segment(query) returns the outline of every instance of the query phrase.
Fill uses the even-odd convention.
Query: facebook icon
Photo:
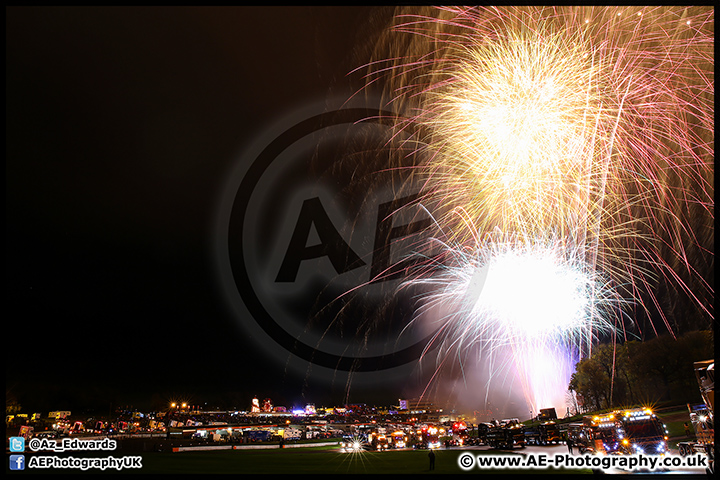
[[[9,466],[11,470],[24,470],[25,466],[25,455],[10,455]]]

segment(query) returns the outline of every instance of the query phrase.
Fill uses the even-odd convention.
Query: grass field
[[[460,468],[457,461],[462,450],[436,450],[435,470],[430,471],[428,452],[421,450],[378,452],[346,453],[310,448],[294,449],[164,453],[143,454],[143,469],[137,473],[183,474],[188,473],[217,474],[367,474],[471,474],[490,473],[491,471],[474,468],[467,472]],[[589,470],[532,470],[498,469],[491,472],[505,474],[530,473],[538,474],[547,473],[593,473]],[[474,454],[482,453],[474,450]]]

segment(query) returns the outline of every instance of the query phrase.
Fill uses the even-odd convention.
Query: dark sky
[[[213,223],[220,188],[241,151],[253,142],[264,126],[309,99],[335,92],[346,94],[358,87],[345,74],[363,63],[374,33],[390,19],[391,10],[367,7],[129,8],[7,8],[6,111],[6,325],[6,391],[30,409],[78,408],[93,404],[146,403],[180,396],[195,403],[224,402],[246,409],[253,395],[274,397],[276,404],[332,401],[331,390],[313,389],[302,376],[290,376],[281,368],[265,362],[264,353],[245,337],[221,297],[213,264]]]

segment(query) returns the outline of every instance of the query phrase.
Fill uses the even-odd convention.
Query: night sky
[[[278,404],[334,402],[332,389],[312,387],[303,376],[289,375],[283,367],[266,361],[264,352],[239,329],[219,290],[213,255],[213,227],[219,192],[239,156],[265,126],[311,98],[349,93],[362,86],[346,74],[366,61],[373,36],[391,19],[392,9],[356,7],[188,8],[40,8],[7,8],[6,111],[6,289],[6,391],[30,411],[129,404],[143,406],[181,397],[195,403],[248,409],[252,396],[270,397]],[[367,400],[397,399],[397,391]]]
[[[6,7],[6,305],[4,345],[6,352],[6,399],[20,402],[25,411],[108,409],[128,404],[140,409],[161,408],[174,399],[208,407],[248,409],[254,395],[286,407],[354,402],[387,405],[421,395],[430,370],[413,377],[405,369],[382,370],[411,358],[430,331],[412,331],[402,339],[397,333],[412,306],[404,297],[389,294],[391,282],[378,282],[355,297],[336,296],[390,263],[390,256],[367,256],[400,235],[397,224],[381,223],[382,214],[403,206],[392,202],[413,197],[396,178],[376,180],[377,167],[388,160],[368,146],[383,135],[371,130],[344,144],[335,144],[334,129],[321,130],[315,159],[345,155],[343,163],[317,162],[308,167],[277,155],[271,169],[257,171],[261,162],[242,164],[290,113],[326,99],[350,98],[367,84],[360,68],[372,60],[395,11],[392,7],[331,7],[129,8]],[[250,283],[278,271],[283,271],[268,288],[235,286],[245,302],[253,289],[267,314],[311,311],[318,319],[297,331],[299,344],[326,328],[325,350],[312,359],[310,368],[290,354],[278,355],[257,328],[263,321],[256,308],[240,309],[228,297],[228,279],[217,239],[229,183],[243,171],[257,176],[253,192],[242,192],[245,181],[234,184],[240,198],[247,193],[247,226],[238,240],[238,227],[229,226],[228,243],[256,248],[247,258]],[[320,295],[302,297],[303,288],[313,288],[333,270],[282,270],[275,251],[305,217],[314,220],[306,235],[327,239],[320,212],[336,227],[338,218],[355,215],[354,237],[343,231],[330,242],[347,256],[329,256],[341,281],[319,286]],[[656,293],[681,329],[706,328],[714,322],[676,299],[676,290],[661,283]],[[359,343],[378,361],[353,364],[360,371],[378,368],[376,377],[321,370],[338,358],[353,358]],[[318,203],[304,203],[302,179],[311,173],[338,190],[336,205],[317,193]],[[696,264],[699,271],[712,284],[714,265],[711,247]],[[659,321],[637,311],[636,323],[652,334]],[[405,226],[419,226],[428,219],[409,216]],[[369,153],[377,165],[356,161]],[[345,351],[332,342],[338,339],[348,342]],[[378,186],[395,188],[389,198]],[[296,274],[308,284],[292,284]],[[322,300],[341,298],[326,308]],[[239,248],[229,253],[236,263]]]

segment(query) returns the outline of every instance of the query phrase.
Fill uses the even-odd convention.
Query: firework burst
[[[423,296],[415,321],[424,323],[436,333],[425,352],[435,351],[440,367],[451,358],[464,364],[477,345],[498,371],[512,365],[520,374],[519,379],[526,399],[535,411],[565,391],[562,382],[567,382],[583,345],[593,342],[593,332],[611,332],[613,327],[606,321],[605,310],[619,306],[623,301],[578,253],[557,240],[528,244],[524,240],[500,238],[489,234],[472,249],[443,246],[444,259],[440,265],[427,264],[427,275],[418,275],[408,285],[424,285],[429,293]],[[436,373],[447,373],[446,369],[439,368]],[[501,357],[505,365],[495,363]]]
[[[596,333],[613,330],[626,333],[634,312],[658,313],[671,333],[676,322],[666,316],[657,286],[661,282],[671,283],[690,298],[700,314],[712,319],[712,284],[696,267],[697,258],[712,263],[711,254],[702,247],[713,237],[714,15],[712,7],[539,7],[475,8],[457,7],[401,12],[381,51],[390,60],[372,63],[369,82],[385,77],[389,102],[405,114],[397,129],[418,132],[429,159],[415,171],[425,188],[420,200],[438,221],[445,247],[412,281],[430,282],[435,290],[422,300],[419,318],[434,310],[440,324],[435,342],[442,360],[474,343],[493,349],[510,346],[516,367],[525,369],[542,355],[586,355]]]

